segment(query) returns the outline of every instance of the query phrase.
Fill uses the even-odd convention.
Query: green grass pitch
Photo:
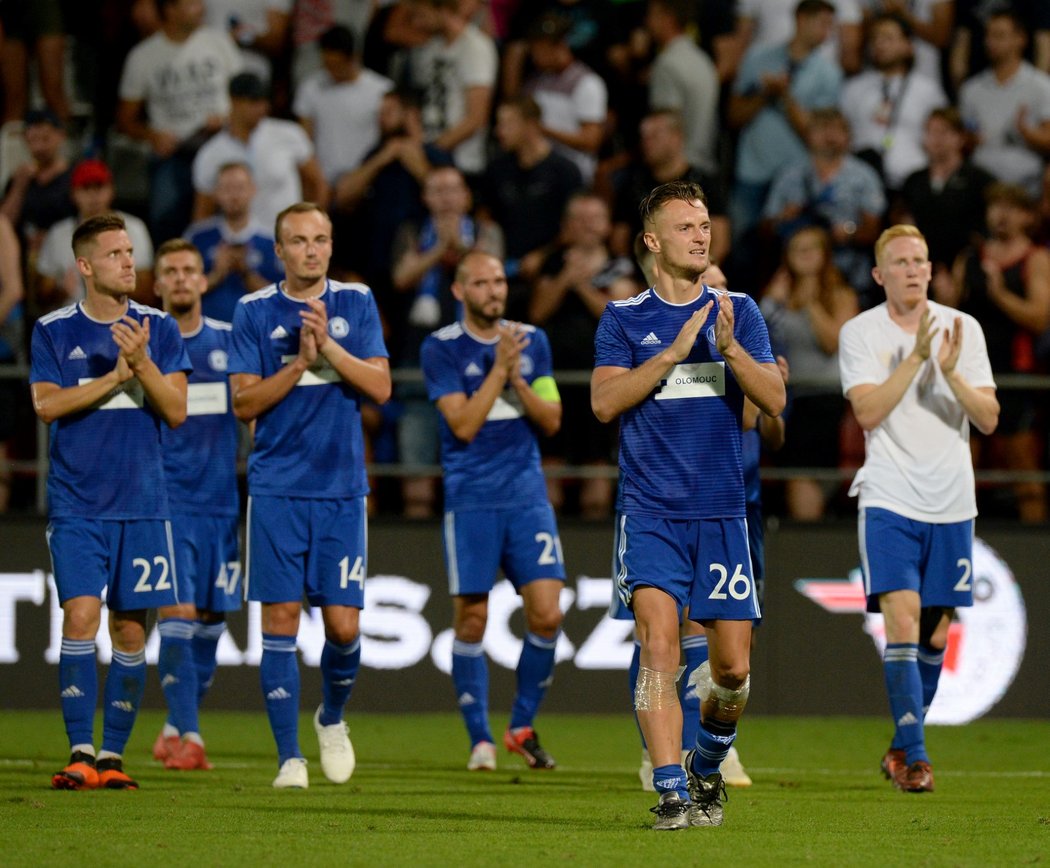
[[[724,827],[659,834],[650,831],[652,795],[641,791],[637,775],[639,745],[629,716],[543,716],[540,723],[541,738],[561,764],[554,772],[530,772],[517,757],[502,752],[495,773],[466,773],[467,741],[456,715],[350,715],[351,733],[359,761],[351,782],[337,787],[322,778],[309,715],[301,717],[302,744],[310,761],[311,785],[307,791],[274,791],[270,785],[276,769],[271,738],[263,713],[211,713],[202,721],[214,772],[167,773],[148,753],[162,719],[158,711],[141,713],[124,764],[142,786],[138,792],[56,792],[49,789],[50,774],[64,763],[64,737],[58,708],[50,712],[4,712],[0,718],[0,861],[3,865],[232,866],[425,865],[482,866],[563,864],[608,866],[765,865],[990,866],[1050,863],[1050,722],[1003,720],[928,729],[938,791],[920,796],[896,793],[876,768],[889,734],[889,721],[853,718],[745,717],[737,746],[756,783],[747,790],[730,790]]]

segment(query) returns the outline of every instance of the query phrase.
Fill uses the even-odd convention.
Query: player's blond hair
[[[919,240],[928,256],[928,245],[924,235],[916,226],[908,224],[896,224],[883,231],[875,243],[874,251],[877,264],[881,263],[885,249],[889,243],[898,238],[915,238]]]

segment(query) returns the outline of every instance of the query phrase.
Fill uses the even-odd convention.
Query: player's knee
[[[459,641],[474,644],[482,641],[485,633],[487,618],[473,614],[466,614],[458,619],[454,626],[454,637]]]
[[[555,603],[526,613],[526,621],[530,632],[545,638],[552,638],[560,629],[563,619],[563,615],[556,602]]]
[[[66,612],[63,621],[63,638],[75,640],[91,640],[96,637],[100,624],[100,613],[80,612]]]
[[[144,648],[146,635],[144,624],[137,620],[113,618],[110,628],[111,641],[114,649],[127,654],[136,653]]]
[[[725,663],[712,667],[712,678],[715,684],[729,690],[737,690],[747,681],[749,674],[749,665],[745,660],[737,663]]]
[[[653,666],[665,671],[675,671],[679,665],[680,651],[680,641],[676,633],[672,636],[650,633],[640,638],[643,653]]]

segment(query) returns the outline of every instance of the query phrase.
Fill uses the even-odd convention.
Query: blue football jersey
[[[743,476],[746,504],[761,504],[760,460],[761,454],[761,434],[757,428],[742,432],[741,437]]]
[[[249,492],[256,494],[309,498],[337,498],[361,496],[368,492],[360,408],[361,396],[319,355],[314,365],[301,376],[297,384],[279,403],[257,417],[253,450],[248,463]],[[299,314],[307,303],[290,297],[275,284],[240,299],[234,316],[229,374],[246,373],[268,379],[298,355],[302,322]],[[387,357],[377,306],[370,289],[363,284],[328,281],[320,299],[327,308],[329,336],[357,358]]]
[[[496,401],[474,440],[468,444],[456,437],[442,415],[440,419],[441,458],[444,475],[444,493],[446,509],[455,511],[527,506],[547,502],[546,486],[541,467],[537,434],[513,389],[508,386]],[[469,398],[477,391],[494,364],[497,339],[487,341],[475,336],[461,323],[454,323],[431,334],[424,340],[421,350],[421,363],[430,400],[435,401],[447,394],[462,393]],[[530,340],[521,357],[521,371],[527,383],[552,374],[551,352],[546,333],[534,327],[526,326]]]
[[[236,463],[239,438],[238,425],[232,410],[227,372],[232,330],[231,324],[204,317],[196,333],[182,336],[193,368],[189,376],[187,421],[177,429],[162,428],[164,464],[172,512],[217,516],[237,516],[239,508],[236,474]]]
[[[164,519],[169,517],[161,447],[161,429],[168,427],[149,405],[139,380],[132,377],[92,408],[57,419],[50,427],[48,490],[49,516],[128,520],[137,519]],[[30,383],[49,382],[65,388],[89,382],[114,370],[120,351],[112,336],[109,322],[99,322],[89,317],[78,303],[58,310],[40,319],[33,328]],[[163,375],[192,369],[177,324],[163,311],[129,301],[127,315],[141,322],[149,319],[149,355]]]
[[[673,518],[741,518],[745,513],[740,431],[743,393],[716,347],[715,332],[719,293],[705,287],[696,301],[679,305],[666,302],[652,288],[630,299],[610,303],[603,313],[595,336],[595,365],[634,369],[672,344],[687,319],[714,296],[715,302],[688,358],[673,368],[653,393],[620,417],[620,467],[622,475],[618,508],[622,513]],[[755,302],[744,294],[732,293],[735,315],[735,333],[738,342],[758,363],[773,363],[766,326]]]

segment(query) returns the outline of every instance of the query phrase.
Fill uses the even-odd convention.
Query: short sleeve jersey
[[[151,407],[137,378],[132,377],[89,409],[57,419],[50,426],[48,490],[49,516],[114,520],[165,519],[169,517],[161,448],[162,419]],[[80,303],[64,307],[40,319],[33,328],[30,383],[50,382],[65,389],[89,382],[113,371],[120,353],[110,331],[111,322],[101,322],[88,317]],[[129,300],[127,315],[150,326],[148,354],[163,375],[190,370],[191,365],[176,323],[166,313]]]
[[[361,419],[361,395],[320,356],[282,400],[257,417],[254,448],[248,463],[248,481],[250,494],[319,499],[355,497],[368,493]],[[306,309],[306,302],[289,297],[278,285],[273,285],[241,298],[235,311],[229,373],[254,374],[264,379],[272,376],[298,355],[301,324],[300,311]],[[345,283],[329,280],[320,298],[327,308],[329,337],[357,358],[387,357],[376,303],[369,287],[359,283]]]
[[[162,428],[163,455],[170,504],[173,512],[218,516],[237,516],[239,509],[236,468],[239,433],[236,419],[232,413],[227,372],[232,328],[229,323],[203,318],[199,330],[183,338],[193,369],[189,376],[187,409],[188,415],[184,424],[175,429]]]
[[[941,329],[950,328],[957,317],[963,321],[963,335],[959,371],[974,388],[995,386],[982,329],[974,317],[934,302],[927,302],[937,333],[931,347],[930,358],[924,362],[900,402],[878,426],[865,434],[866,450],[865,463],[855,478],[850,494],[859,494],[860,507],[882,507],[914,520],[936,523],[952,523],[971,519],[976,515],[975,484],[969,445],[969,419],[948,385],[936,360],[943,337]],[[862,384],[881,385],[914,347],[915,335],[906,332],[891,319],[885,302],[849,320],[840,330],[839,355],[843,394]]]
[[[468,444],[456,437],[443,417],[440,421],[441,457],[444,475],[446,509],[455,511],[503,508],[522,508],[547,502],[546,486],[541,467],[537,435],[513,389],[508,388],[496,401],[474,440]],[[429,397],[433,402],[448,394],[463,393],[469,399],[480,387],[494,364],[497,339],[486,341],[474,335],[461,323],[454,323],[431,334],[425,339],[421,349],[421,363]],[[528,326],[530,342],[522,354],[522,374],[528,383],[552,374],[551,352],[546,333]]]
[[[620,417],[620,460],[621,482],[618,509],[622,513],[666,518],[687,519],[744,517],[745,506],[740,433],[743,393],[715,344],[714,328],[721,294],[705,286],[697,300],[684,304],[670,304],[652,288],[631,299],[609,303],[601,317],[595,340],[595,365],[635,369],[671,345],[688,318],[715,296],[715,303],[687,359],[674,367],[651,394]],[[755,302],[743,293],[730,293],[734,307],[736,339],[757,363],[773,363],[766,326]]]

